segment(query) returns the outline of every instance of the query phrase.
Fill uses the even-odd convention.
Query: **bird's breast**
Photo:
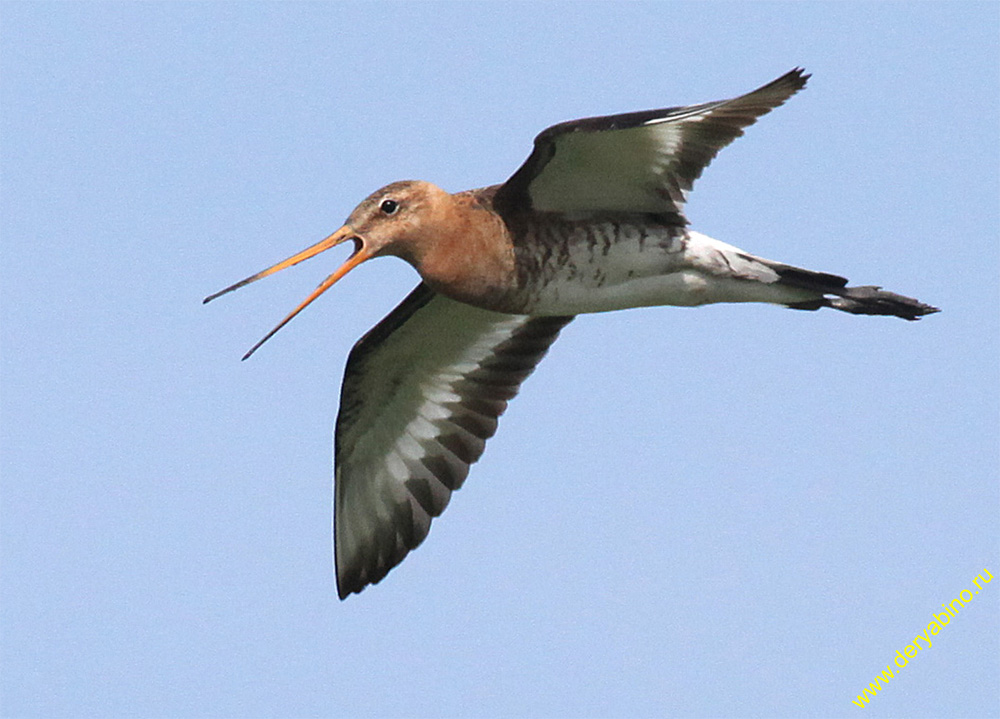
[[[514,249],[510,232],[499,216],[475,205],[461,216],[462,222],[442,225],[426,245],[427,249],[418,256],[405,258],[417,269],[425,283],[435,291],[461,302],[486,309],[510,312],[509,302],[517,287]]]

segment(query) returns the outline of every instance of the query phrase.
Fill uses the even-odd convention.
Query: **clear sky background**
[[[1000,579],[998,470],[1000,5],[984,4],[470,4],[4,3],[0,7],[0,103],[2,118],[2,487],[0,713],[12,717],[336,717],[385,716],[976,717],[1000,715],[1000,581],[990,584],[862,710],[850,702],[984,568]],[[581,318],[569,326],[502,420],[499,432],[424,544],[380,584],[342,603],[336,598],[330,547],[331,433],[345,359],[353,342],[415,285],[416,273],[399,260],[377,260],[355,271],[243,364],[239,357],[349,253],[338,250],[203,307],[201,298],[326,236],[372,190],[395,179],[428,179],[452,191],[501,182],[526,158],[535,133],[564,119],[723,99],[751,90],[800,64],[814,75],[807,88],[724,151],[697,184],[687,211],[696,229],[761,255],[906,293],[944,309],[920,322],[758,306],[645,309]]]

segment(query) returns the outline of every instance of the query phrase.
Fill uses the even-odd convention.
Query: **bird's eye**
[[[383,213],[387,215],[391,215],[395,213],[399,208],[399,204],[397,201],[390,199],[384,199],[380,205],[380,209]]]

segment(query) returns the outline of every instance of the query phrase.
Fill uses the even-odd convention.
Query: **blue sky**
[[[5,3],[0,6],[0,150],[2,157],[0,500],[0,713],[14,717],[331,717],[388,716],[975,717],[1000,715],[1000,583],[991,583],[862,710],[850,702],[984,568],[999,576],[1000,248],[1000,11],[996,4],[477,4]],[[569,326],[502,420],[499,432],[424,544],[380,584],[342,603],[336,599],[330,548],[331,434],[344,362],[352,343],[416,284],[413,269],[393,259],[361,266],[243,364],[238,358],[346,256],[335,251],[204,307],[201,298],[326,236],[368,192],[394,179],[428,179],[451,191],[501,182],[523,161],[540,129],[573,118],[722,99],[753,89],[798,65],[814,74],[807,88],[723,151],[696,186],[687,210],[695,229],[758,254],[915,296],[944,310],[917,323],[761,306],[644,309],[582,318]]]

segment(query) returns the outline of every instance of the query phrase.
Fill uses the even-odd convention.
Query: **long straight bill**
[[[337,270],[329,276],[301,303],[259,341],[243,356],[241,360],[246,360],[261,346],[306,307],[328,289],[349,271],[369,258],[369,254],[362,248],[356,252]]]
[[[358,248],[344,264],[328,277],[301,303],[247,352],[242,359],[246,360],[264,343],[307,306],[352,269],[371,257],[353,231],[349,226],[346,225],[320,242],[287,259],[205,298],[203,304],[209,302],[227,293],[287,268],[293,266],[349,239],[358,240]]]
[[[205,298],[203,304],[211,301],[223,295],[282,270],[295,265],[345,241],[353,236],[353,232],[350,227],[344,226],[331,235],[312,246],[273,266],[244,279],[224,289]]]

